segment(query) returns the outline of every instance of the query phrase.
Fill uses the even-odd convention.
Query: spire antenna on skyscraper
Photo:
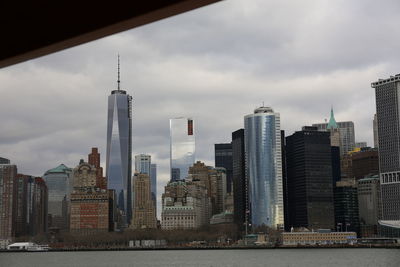
[[[120,89],[120,57],[118,53],[118,73],[117,86],[119,92]]]

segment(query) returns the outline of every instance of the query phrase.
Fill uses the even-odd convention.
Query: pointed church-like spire
[[[337,129],[338,127],[338,126],[335,119],[333,109],[333,107],[331,107],[331,114],[330,119],[327,126],[327,129]]]

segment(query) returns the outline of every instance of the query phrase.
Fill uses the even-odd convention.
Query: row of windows
[[[164,221],[171,220],[193,220],[194,218],[194,216],[181,216],[177,217],[164,217],[163,219]]]
[[[389,183],[400,182],[400,172],[396,172],[398,173],[386,173],[381,175],[382,184],[383,183]]]

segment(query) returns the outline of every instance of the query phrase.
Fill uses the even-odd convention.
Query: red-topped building
[[[107,181],[106,177],[103,176],[103,169],[100,165],[100,153],[98,152],[98,148],[94,147],[93,146],[92,151],[88,156],[88,163],[92,165],[96,168],[96,176],[97,180],[96,184],[98,188],[103,189],[107,189]]]

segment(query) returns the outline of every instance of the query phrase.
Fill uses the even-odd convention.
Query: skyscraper
[[[352,121],[336,122],[334,115],[333,109],[332,107],[330,119],[328,123],[324,123],[312,124],[312,126],[318,127],[318,131],[330,131],[333,138],[331,136],[332,146],[340,146],[340,155],[344,155],[353,150],[355,146],[355,137],[354,124]],[[335,129],[338,129],[338,134],[337,134]],[[339,144],[337,143],[337,139],[339,139]]]
[[[39,177],[35,177],[28,175],[18,174],[14,180],[14,194],[13,198],[14,206],[14,219],[13,217],[14,225],[13,225],[15,237],[26,236],[33,236],[47,232],[48,221],[47,223],[48,215],[47,207],[48,205],[48,196],[47,187],[44,180]]]
[[[247,193],[247,185],[245,171],[245,160],[244,129],[240,129],[232,133],[232,164],[233,169],[232,172],[233,188],[234,198],[234,219],[235,223],[239,226],[239,229],[243,229],[247,214],[245,210],[248,210],[247,203],[248,194]]]
[[[400,116],[399,112],[400,108],[400,73],[387,79],[380,79],[376,82],[372,82],[371,86],[375,88],[377,116],[379,151],[379,165],[382,203],[383,211],[382,209],[383,220],[400,220]]]
[[[288,222],[290,224],[287,228],[296,227],[305,227],[317,229],[321,228],[326,229],[330,229],[334,228],[334,213],[331,152],[330,135],[328,132],[317,131],[317,127],[303,127],[302,131],[298,131],[286,138],[286,148],[287,178],[286,185]]]
[[[157,169],[156,164],[151,164],[151,156],[146,154],[140,154],[135,156],[135,172],[141,173],[142,174],[146,174],[150,176],[150,178],[151,196],[154,202],[154,206],[156,210],[156,208],[157,202],[156,204],[157,188],[157,183],[156,179],[157,173]]]
[[[132,97],[126,93],[126,91],[120,89],[119,68],[119,61],[118,64],[118,85],[117,90],[113,90],[108,98],[107,142],[106,168],[108,183],[108,189],[114,190],[117,210],[117,216],[121,216],[123,225],[120,227],[126,227],[130,222],[132,215],[132,156]]]
[[[146,154],[140,154],[135,156],[135,172],[150,175],[151,169],[151,156]]]
[[[16,165],[9,164],[9,160],[3,159],[4,164],[0,164],[0,239],[5,239],[11,240],[13,233],[14,227],[14,210],[13,197],[15,185],[14,184],[14,180],[17,174],[17,169]]]
[[[195,142],[194,127],[194,123],[193,119],[180,117],[178,118],[170,119],[170,159],[171,181],[184,180],[188,175],[189,167],[193,165],[195,161]]]
[[[227,186],[226,190],[228,194],[232,192],[232,143],[222,143],[220,144],[216,144],[214,145],[215,151],[215,167],[222,167],[226,169]]]
[[[269,107],[262,107],[255,109],[254,114],[244,116],[245,135],[246,166],[249,184],[249,198],[251,217],[251,222],[255,227],[264,224],[274,229],[284,227],[284,221],[282,179],[281,137],[280,126],[280,114],[275,112]]]
[[[146,229],[157,228],[157,223],[154,202],[152,199],[151,192],[150,179],[149,174],[145,173],[135,173],[134,178],[134,203],[133,212],[134,214],[131,226],[134,229]]]
[[[49,227],[64,230],[68,228],[68,203],[70,199],[70,192],[72,188],[72,169],[67,167],[63,164],[56,167],[45,172],[43,178],[46,183],[48,191],[48,205],[49,223]]]

